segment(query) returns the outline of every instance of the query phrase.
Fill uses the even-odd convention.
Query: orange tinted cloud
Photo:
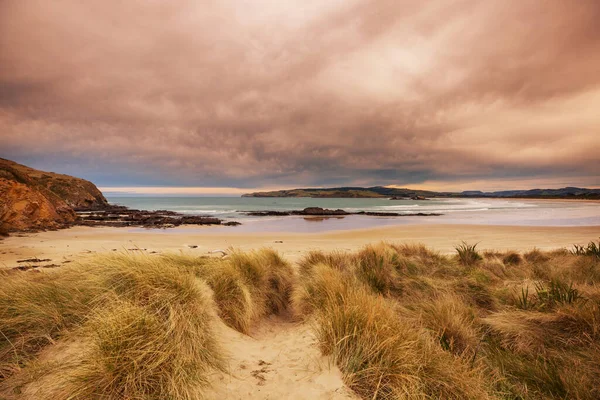
[[[409,0],[347,1],[139,1],[119,2],[66,0],[59,2],[6,0],[0,4],[0,146],[1,155],[39,167],[82,175],[105,185],[243,187],[360,184],[389,184],[410,185],[451,182],[543,182],[548,185],[575,182],[589,186],[599,186],[600,98],[600,4],[596,1],[434,1],[423,4]]]

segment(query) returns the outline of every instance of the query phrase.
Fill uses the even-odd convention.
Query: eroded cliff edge
[[[32,231],[44,229],[56,229],[71,226],[78,218],[75,210],[101,210],[108,207],[108,202],[97,187],[92,183],[83,179],[56,173],[37,170],[0,157],[0,231],[6,232],[23,231]]]

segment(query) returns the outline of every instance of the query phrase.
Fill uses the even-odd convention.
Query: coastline
[[[224,250],[231,247],[247,250],[269,247],[278,251],[291,261],[296,261],[310,250],[339,251],[357,250],[366,244],[384,241],[410,243],[422,243],[442,253],[454,253],[454,247],[462,241],[477,243],[480,250],[508,250],[526,251],[534,248],[549,250],[563,247],[571,248],[573,244],[585,244],[600,237],[600,226],[560,227],[532,226],[443,224],[406,225],[310,233],[278,232],[266,233],[236,233],[234,227],[228,232],[214,232],[212,227],[201,227],[198,231],[190,232],[183,228],[173,228],[166,230],[79,226],[63,230],[15,235],[0,241],[0,268],[12,268],[23,264],[16,261],[30,258],[49,259],[48,263],[56,265],[76,261],[91,254],[114,251],[141,251],[149,254],[167,252],[181,252],[199,255],[206,255],[215,250]]]

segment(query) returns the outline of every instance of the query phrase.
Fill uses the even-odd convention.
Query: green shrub
[[[463,241],[461,244],[455,247],[460,263],[465,266],[471,266],[475,264],[483,259],[481,255],[477,252],[476,248],[477,244],[470,245]]]
[[[592,256],[600,259],[600,240],[597,245],[594,241],[590,241],[587,246],[583,246],[575,244],[573,249],[571,252],[572,254],[577,255]]]

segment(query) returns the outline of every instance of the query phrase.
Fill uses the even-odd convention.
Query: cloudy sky
[[[197,187],[196,191],[237,193],[248,189],[352,185],[392,185],[450,190],[577,186],[600,187],[600,2],[596,0],[446,0],[421,2],[410,0],[226,0],[212,1],[0,0],[0,155],[37,168],[81,176],[107,188],[140,186]]]

